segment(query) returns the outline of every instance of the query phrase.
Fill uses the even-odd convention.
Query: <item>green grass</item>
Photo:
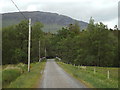
[[[13,81],[18,77],[19,77],[21,73],[20,70],[16,69],[6,69],[8,70],[4,70],[3,73],[2,81],[3,87],[6,87],[9,83]]]
[[[36,88],[38,83],[39,83],[40,79],[42,75],[40,72],[43,71],[43,70],[45,66],[45,62],[39,62],[41,63],[37,62],[39,63],[33,63],[31,64],[31,68],[30,72],[26,72],[15,80],[13,83],[12,81],[8,87],[9,88]]]
[[[13,81],[21,75],[27,70],[27,65],[20,63],[21,64],[13,65],[7,65],[3,66],[2,73],[2,87],[5,88]]]
[[[70,64],[66,64],[61,62],[57,62],[64,70],[74,77],[81,81],[85,84],[86,84],[87,87],[94,88],[118,88],[118,68],[112,68],[104,67],[100,67],[86,66],[86,70],[85,68],[81,68],[76,66],[74,66]],[[110,72],[110,78],[108,79],[107,77],[107,73],[108,69]],[[96,73],[94,73],[94,68],[96,69]]]
[[[2,87],[2,66],[0,64],[0,90]]]

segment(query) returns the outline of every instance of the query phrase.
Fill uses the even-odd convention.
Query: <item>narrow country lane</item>
[[[40,87],[41,88],[85,88],[85,85],[84,85],[77,80],[72,77],[69,75],[60,67],[59,66],[54,60],[55,59],[48,59],[46,65],[43,75],[42,80]]]

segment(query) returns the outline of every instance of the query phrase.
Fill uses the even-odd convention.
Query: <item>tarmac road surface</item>
[[[43,71],[43,75],[41,83],[40,88],[86,88],[86,86],[78,81],[78,80],[75,79],[65,72],[54,60],[55,59],[47,59],[47,60],[44,72]]]

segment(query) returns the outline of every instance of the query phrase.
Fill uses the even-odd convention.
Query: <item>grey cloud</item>
[[[102,9],[99,7],[95,8],[93,6],[92,8],[90,4],[89,6],[89,3],[85,5],[86,4],[83,4],[79,3],[81,4],[71,3],[63,3],[62,5],[58,3],[59,4],[49,4],[45,7],[43,7],[43,10],[48,11],[55,12],[59,12],[57,13],[67,15],[71,16],[71,17],[76,19],[88,21],[91,16],[94,18],[95,18],[96,21],[106,21],[111,20],[117,17],[117,7],[102,8]],[[39,9],[40,11],[40,8]]]
[[[96,22],[101,22],[99,21],[105,22],[109,21],[110,22],[114,19],[118,17],[117,14],[117,6],[114,5],[117,5],[117,0],[91,0],[93,1],[89,0],[86,0],[78,2],[76,2],[73,0],[75,2],[50,2],[49,0],[49,2],[45,0],[43,1],[37,0],[33,1],[35,0],[30,0],[32,2],[29,2],[29,0],[26,1],[23,1],[23,2],[19,0],[14,0],[17,4],[22,12],[22,10],[27,10],[28,6],[32,5],[36,6],[38,11],[42,11],[46,12],[47,11],[60,14],[66,15],[78,20],[88,21],[86,22],[88,22],[91,16],[95,19]],[[17,10],[14,5],[10,2],[10,4],[6,7],[3,8],[4,13],[5,12],[12,11],[17,11]]]
[[[118,27],[120,30],[120,2],[119,0],[118,9]]]

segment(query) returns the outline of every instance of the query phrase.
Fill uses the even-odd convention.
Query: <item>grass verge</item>
[[[20,71],[16,69],[10,70],[12,69],[8,69],[3,71],[3,76],[2,80],[3,88],[7,86],[10,82],[14,81],[17,77],[19,77],[21,73],[20,72]]]
[[[2,66],[0,64],[0,89],[2,89]]]
[[[19,63],[20,64],[12,65],[7,65],[5,66],[7,67],[3,68],[2,73],[2,87],[5,88],[13,81],[21,75],[27,70],[27,66],[25,64]]]
[[[10,85],[6,87],[9,88],[36,88],[36,86],[38,82],[40,79],[40,78],[42,75],[40,72],[44,69],[45,63],[45,61],[42,62],[38,63],[40,62],[34,63],[31,64],[31,68],[30,72],[23,72],[25,73],[20,76],[14,81],[9,84]]]
[[[64,70],[77,79],[83,82],[87,87],[92,88],[118,88],[118,76],[117,71],[118,73],[118,68],[114,68],[98,67],[94,67],[86,66],[86,68],[82,68],[75,66],[74,66],[70,64],[66,64],[61,62],[57,62]],[[108,80],[107,76],[107,73],[104,72],[108,70],[111,70],[110,74],[110,78]],[[94,74],[94,68],[96,68],[96,72]]]

